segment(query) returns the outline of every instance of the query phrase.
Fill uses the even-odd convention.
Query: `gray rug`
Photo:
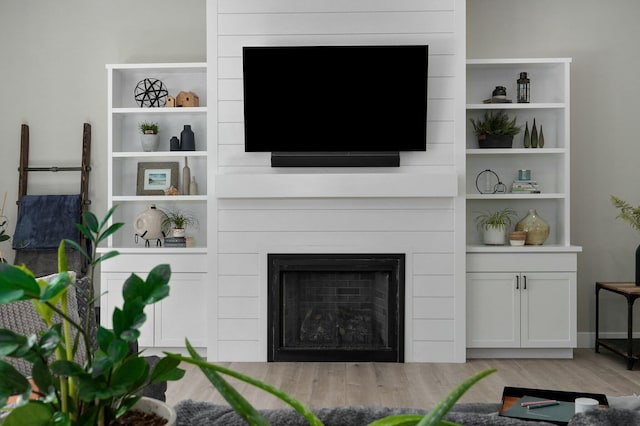
[[[626,397],[610,398],[610,409],[574,415],[567,426],[640,426],[640,402],[638,396]],[[180,402],[175,408],[178,416],[178,426],[206,426],[213,425],[236,426],[246,426],[246,423],[228,406],[188,400]],[[313,410],[326,426],[364,426],[375,420],[395,414],[412,413],[425,414],[424,410],[381,407],[353,407],[324,408]],[[552,423],[520,420],[497,416],[500,404],[484,404],[462,403],[454,406],[453,410],[447,416],[448,420],[467,426],[550,426]],[[308,426],[304,418],[292,409],[259,410],[273,426]]]
[[[236,426],[246,426],[245,422],[228,406],[187,400],[179,403],[176,407],[178,418],[178,426],[205,426],[213,425]],[[325,408],[314,410],[316,414],[323,422],[325,426],[364,426],[376,420],[392,415],[413,413],[424,414],[425,410],[382,407],[357,407],[352,407]],[[544,422],[526,422],[497,416],[500,404],[456,404],[454,411],[450,412],[447,419],[464,425],[485,426],[510,426],[514,425],[537,426],[547,426],[551,424]],[[273,426],[309,426],[302,416],[293,410],[287,409],[259,410]]]

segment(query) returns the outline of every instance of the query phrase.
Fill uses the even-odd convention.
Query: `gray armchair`
[[[0,328],[8,329],[23,335],[40,334],[46,331],[47,327],[35,309],[30,301],[21,301],[8,304],[0,304]],[[90,281],[88,276],[76,279],[75,284],[70,287],[67,295],[68,299],[69,315],[73,320],[80,324],[87,324],[90,343],[93,347],[97,346],[96,336],[97,325],[95,312],[89,311],[90,289]],[[166,402],[166,396],[167,382],[153,383],[139,393],[143,396],[148,396]],[[32,365],[24,360],[7,357],[3,360],[11,363],[22,375],[31,376]],[[84,343],[81,338],[76,356],[76,361],[81,364],[85,361]],[[152,368],[161,358],[155,356],[150,356],[145,358]],[[130,345],[130,352],[138,352],[137,341]]]

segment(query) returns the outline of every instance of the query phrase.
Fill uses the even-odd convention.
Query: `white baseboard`
[[[495,358],[506,358],[553,359],[573,359],[573,348],[467,348],[467,358],[470,359]]]

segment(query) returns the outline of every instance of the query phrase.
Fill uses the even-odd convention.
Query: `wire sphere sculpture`
[[[140,107],[164,107],[166,103],[168,95],[168,91],[162,82],[157,79],[145,78],[138,83],[134,91],[135,99]]]
[[[476,188],[480,194],[487,194],[506,193],[506,186],[500,179],[496,172],[490,169],[486,169],[478,174],[475,182]],[[480,188],[482,183],[484,183],[484,188]]]

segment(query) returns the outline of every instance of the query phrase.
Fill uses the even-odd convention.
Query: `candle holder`
[[[517,103],[530,103],[530,80],[528,77],[526,72],[521,72],[520,77],[517,81]]]

